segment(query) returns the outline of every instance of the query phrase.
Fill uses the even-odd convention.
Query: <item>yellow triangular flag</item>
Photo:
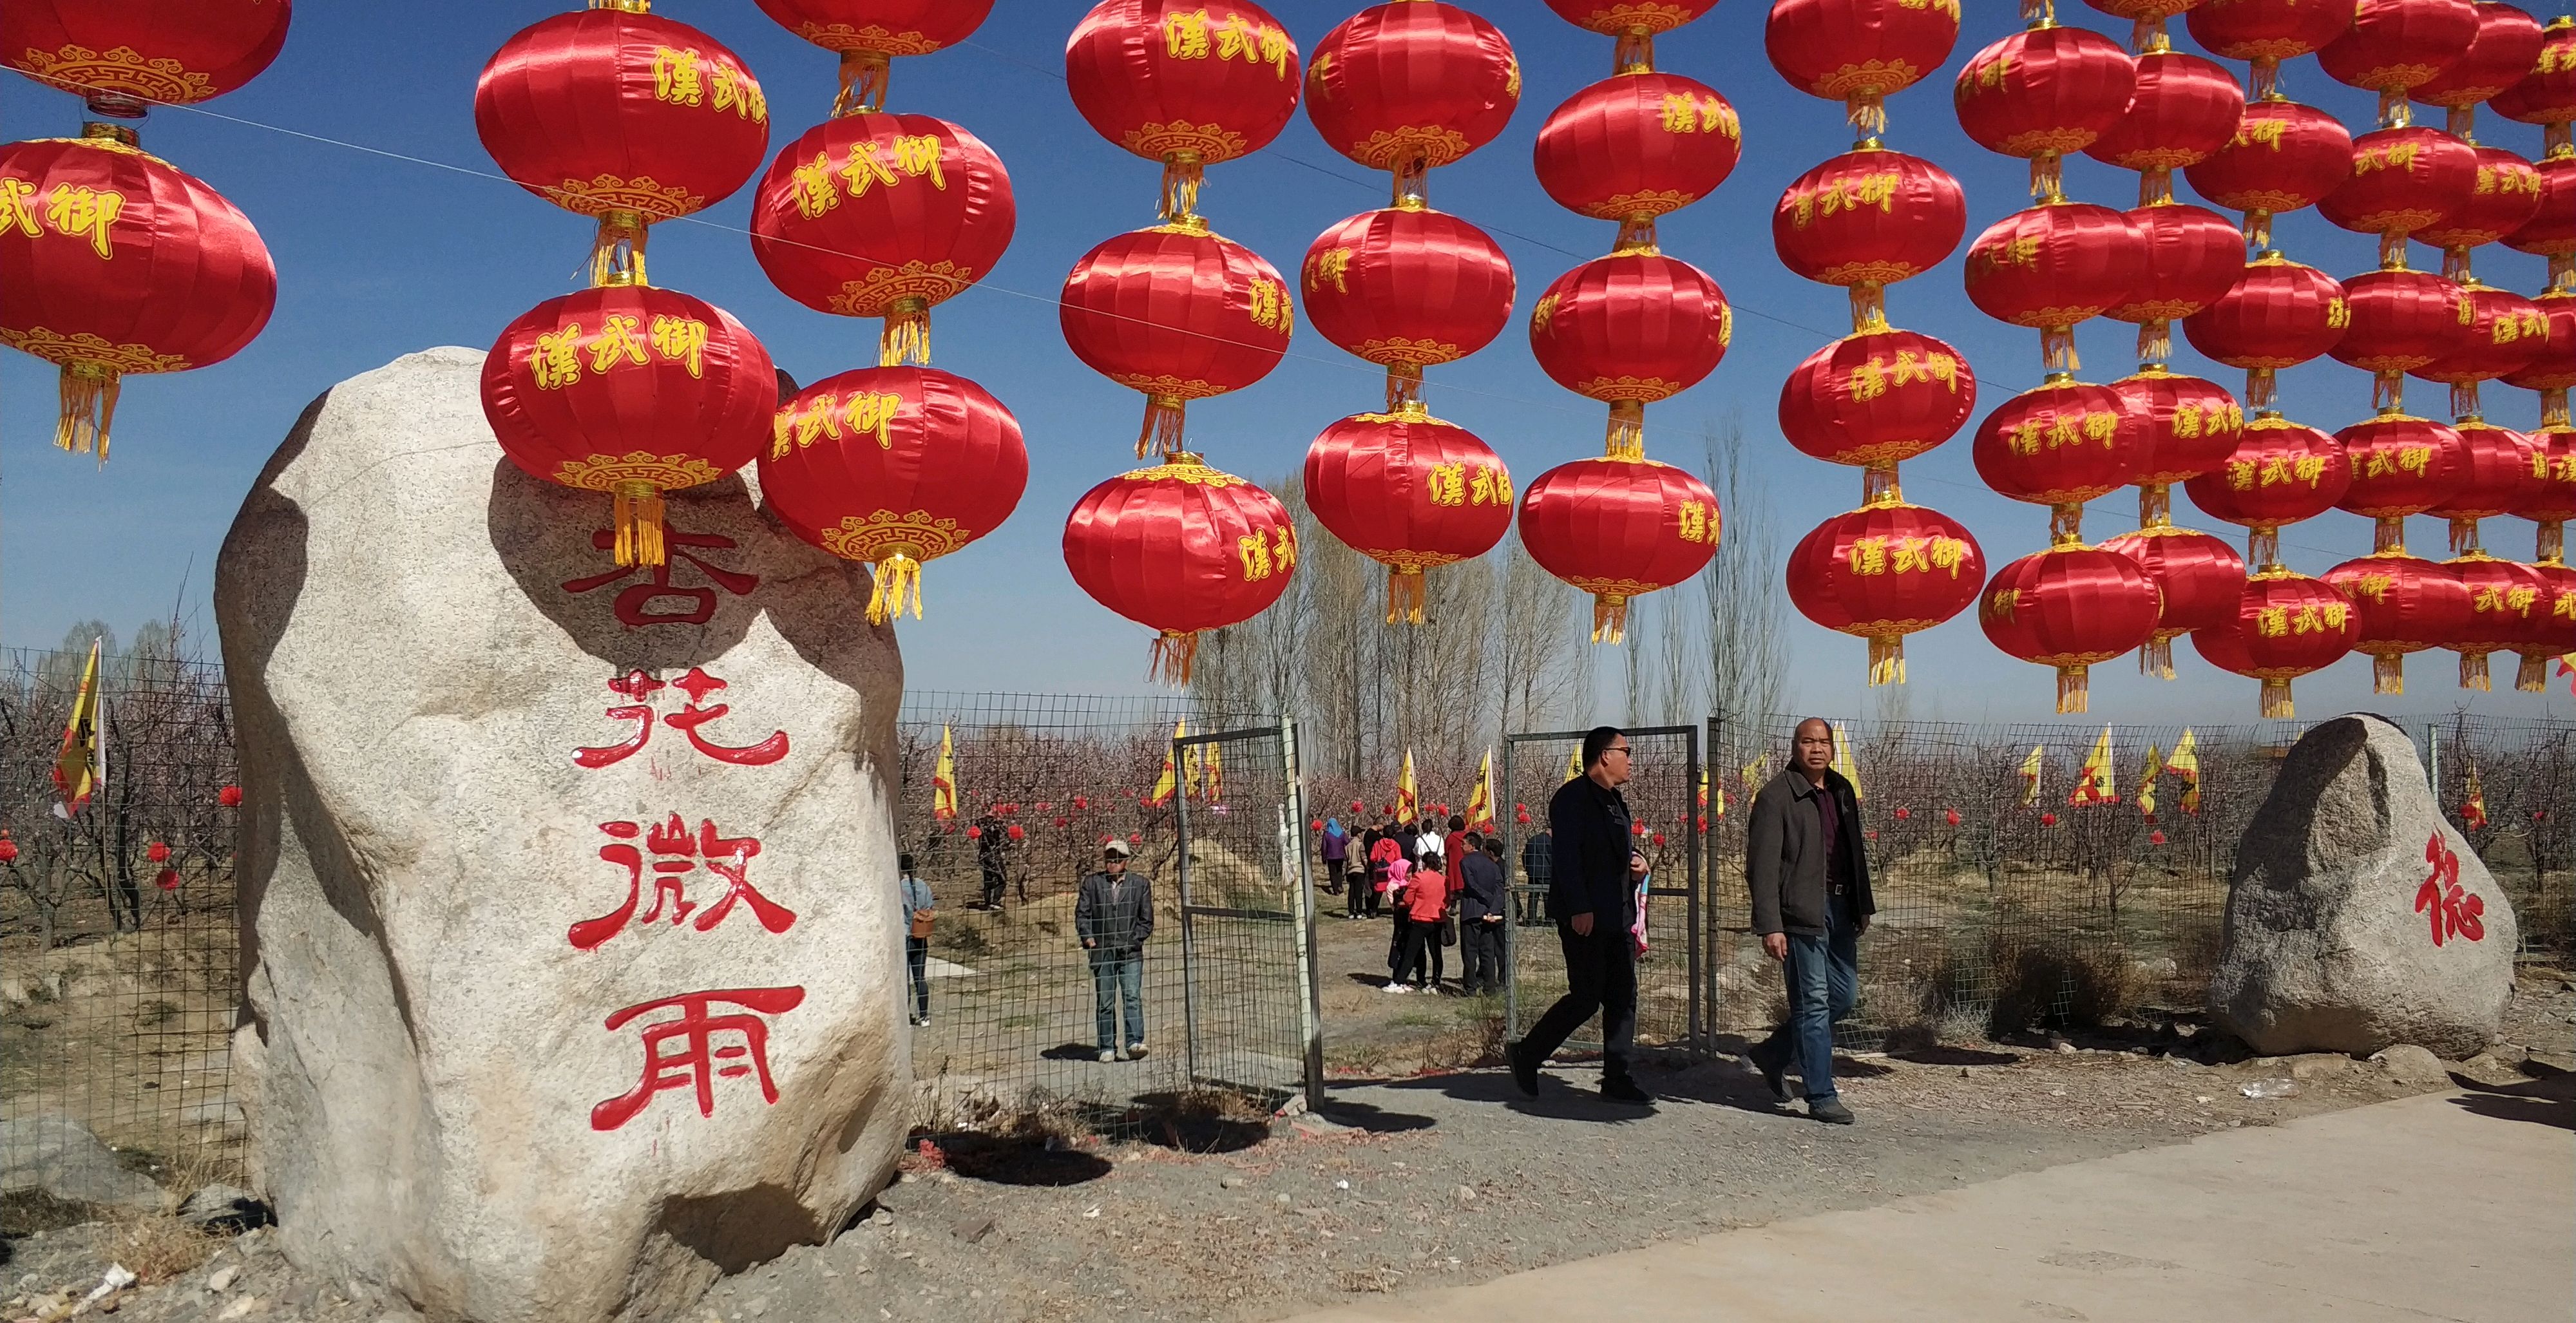
[[[2117,802],[2111,742],[2113,734],[2107,724],[2095,745],[2084,761],[2075,786],[2068,799],[2070,806]]]
[[[2035,803],[2038,793],[2044,754],[2044,745],[2035,745],[2023,762],[2019,773],[2026,782],[2021,802],[2025,808]]]
[[[1203,765],[1202,797],[1205,802],[1216,803],[1223,797],[1223,774],[1220,747],[1217,743],[1204,746]]]
[[[1409,747],[1404,753],[1396,791],[1396,816],[1400,823],[1409,824],[1419,817],[1418,795],[1412,756]]]
[[[83,810],[105,777],[105,747],[101,737],[99,676],[102,640],[94,638],[52,773],[58,797],[53,813],[66,820]]]
[[[1581,758],[1581,749],[1579,743],[1570,753],[1566,769],[1565,780],[1569,781],[1580,778],[1586,773]]]
[[[2138,782],[2136,801],[2143,816],[2151,819],[2156,811],[2155,782],[2165,769],[2160,749],[2151,743]]]
[[[1841,723],[1835,723],[1833,727],[1835,747],[1832,769],[1843,776],[1852,786],[1855,802],[1865,799],[1847,733]]]
[[[936,820],[951,820],[957,816],[957,790],[951,727],[943,723],[942,741],[934,771],[932,812]]]
[[[1167,745],[1164,758],[1157,781],[1151,793],[1144,802],[1147,807],[1160,807],[1171,803],[1180,789],[1180,779],[1172,746]],[[1176,722],[1173,738],[1175,742],[1186,736],[1186,722]]]
[[[1711,811],[1711,782],[1709,770],[1704,766],[1700,773],[1696,798],[1696,807],[1701,829],[1706,830],[1706,821]],[[1722,797],[1719,804],[1719,811],[1722,816]]]
[[[1741,768],[1742,783],[1748,792],[1757,791],[1768,778],[1768,766],[1772,755],[1767,750]]]
[[[1489,747],[1484,754],[1465,815],[1471,828],[1481,829],[1491,825],[1492,817],[1492,757]]]
[[[2165,770],[2184,782],[2187,786],[2179,806],[2185,813],[2196,814],[2200,807],[2199,769],[2196,753],[2196,738],[2192,729],[2186,728],[2178,740],[2173,750],[2164,760]]]

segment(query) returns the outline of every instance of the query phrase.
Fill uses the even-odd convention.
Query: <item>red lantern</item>
[[[735,192],[759,167],[769,138],[765,94],[738,56],[707,34],[678,20],[623,8],[596,8],[548,17],[514,34],[482,69],[475,92],[475,123],[482,143],[506,175],[546,201],[600,221],[593,257],[594,284],[617,272],[643,279],[642,256],[648,224],[702,210]]]
[[[881,112],[887,88],[889,62],[892,57],[926,55],[964,41],[987,19],[993,0],[754,0],[766,15],[799,37],[841,56],[841,93],[832,110],[838,116],[859,109]]]
[[[1777,413],[1782,435],[1803,453],[1816,458],[1870,469],[1865,492],[1872,501],[1895,483],[1895,466],[1945,443],[1972,414],[1976,396],[1976,377],[1963,355],[1941,340],[1908,330],[1884,329],[1849,336],[1823,347],[1792,370],[1782,387]]]
[[[1881,287],[1930,271],[1954,251],[1965,230],[1964,195],[1956,179],[1933,163],[1914,156],[1866,145],[1852,152],[1826,160],[1792,182],[1773,211],[1772,228],[1775,249],[1784,265],[1803,278],[1852,288],[1854,330],[1865,330],[1884,317],[1879,311]]]
[[[1962,129],[1988,151],[2032,159],[2032,195],[2047,201],[2060,198],[2059,166],[2062,155],[2083,150],[2121,119],[2133,95],[2137,73],[2135,61],[2117,43],[2088,29],[2061,27],[2046,22],[1986,46],[1966,63],[1954,86],[1954,103]]]
[[[1732,106],[1714,88],[1680,75],[1648,71],[1621,74],[1583,88],[1555,109],[1539,132],[1534,149],[1534,168],[1542,188],[1560,205],[1587,217],[1620,222],[1650,235],[1653,218],[1685,207],[1713,192],[1734,169],[1740,153],[1740,122]]]
[[[1459,160],[1500,134],[1521,95],[1521,72],[1509,42],[1497,27],[1470,11],[1436,0],[1402,0],[1368,8],[1336,25],[1316,46],[1305,98],[1306,115],[1329,146],[1368,169],[1394,172],[1396,197],[1419,196],[1424,171]]]
[[[1481,555],[1497,544],[1510,526],[1513,495],[1509,472],[1490,447],[1463,428],[1431,416],[1417,401],[1396,413],[1357,415],[1329,425],[1313,442],[1304,461],[1304,493],[1319,522],[1353,549],[1387,566],[1387,622],[1423,623],[1423,571]]]
[[[198,103],[240,87],[265,69],[281,49],[290,22],[291,0],[212,0],[183,4],[97,3],[93,0],[13,0],[0,15],[0,62],[38,81],[87,99],[93,112],[131,119],[153,104],[182,105]]]
[[[2220,385],[2197,377],[2174,374],[2155,366],[2114,383],[2111,387],[2143,429],[2130,481],[2141,487],[2141,525],[2149,530],[2170,522],[2169,485],[2196,477],[2222,465],[2239,443],[2244,420],[2241,407]]]
[[[2141,651],[2141,673],[2174,679],[2170,641],[2188,632],[2231,623],[2247,576],[2242,558],[2221,537],[2164,523],[2153,524],[2105,541],[2101,548],[2127,556],[2137,562],[2159,589],[2158,624]]]
[[[2145,237],[2127,215],[2092,204],[2060,202],[2019,211],[1989,226],[1970,246],[1965,266],[1965,284],[1970,301],[1992,318],[2042,331],[2043,363],[2052,373],[2077,368],[2072,326],[2128,301],[2145,280],[2148,251]]]
[[[2431,363],[2411,370],[2413,376],[2451,386],[2453,416],[2464,418],[2480,415],[2479,383],[2515,373],[2549,347],[2551,322],[2536,302],[2506,290],[2473,283],[2463,290],[2464,305],[2472,315],[2466,322],[2454,325],[2456,349]]]
[[[2270,223],[2272,216],[2313,206],[2348,180],[2353,170],[2352,136],[2337,119],[2321,110],[2293,102],[2266,100],[2249,103],[2233,139],[2209,157],[2184,169],[2192,189],[2216,206],[2246,212],[2245,234],[2253,249],[2271,250]],[[2333,7],[2312,2],[2302,12],[2329,12]]]
[[[2501,240],[2514,250],[2553,258],[2553,287],[2565,279],[2566,259],[2576,255],[2576,152],[2543,159],[2534,166],[2540,177],[2540,200],[2532,217]]]
[[[2547,478],[2535,472],[2536,443],[2522,433],[2476,420],[2463,420],[2455,427],[2464,444],[2465,477],[2457,491],[2427,512],[2450,521],[2450,546],[2455,556],[2483,554],[2478,525],[2482,519],[2509,513],[2533,499]]]
[[[1991,412],[1975,433],[1972,456],[1979,476],[1998,493],[2017,500],[2053,506],[2056,533],[2064,539],[2078,536],[2083,504],[2130,483],[2150,444],[2148,420],[2132,412],[2120,391],[2053,376],[2047,383],[2015,396]]]
[[[1157,450],[1172,456],[1180,452],[1186,403],[1250,386],[1274,368],[1284,355],[1294,317],[1287,287],[1273,266],[1250,250],[1214,234],[1195,216],[1180,221],[1112,237],[1087,253],[1068,274],[1060,300],[1060,326],[1070,348],[1090,368],[1149,398],[1137,454]]]
[[[2527,435],[2532,444],[2532,480],[2522,487],[2522,499],[2511,512],[2537,523],[2535,560],[2545,565],[2563,560],[2563,523],[2576,517],[2576,431],[2559,421]]]
[[[2104,311],[2112,319],[2139,324],[2138,353],[2144,363],[2162,363],[2171,353],[2170,323],[2205,308],[2229,292],[2245,269],[2243,236],[2235,225],[2207,209],[2169,201],[2136,207],[2126,214],[2142,236],[2148,259],[2139,280],[2125,301]]]
[[[2263,415],[2245,423],[2237,449],[2222,466],[2185,484],[2192,503],[2208,515],[2252,529],[2247,560],[2266,572],[2278,566],[2278,527],[2320,515],[2341,499],[2351,479],[2342,445],[2332,436],[2274,415]]]
[[[171,855],[171,847],[165,842],[156,840],[148,843],[145,853],[148,861],[157,864],[167,862]]]
[[[2317,52],[2320,66],[2329,76],[2348,85],[2381,93],[2383,107],[2402,107],[2409,89],[2428,83],[2467,54],[2481,29],[2476,6],[2469,0],[2361,0],[2350,26]]]
[[[2373,657],[2374,694],[2403,694],[2405,655],[2444,645],[2465,630],[2468,614],[2466,587],[2456,570],[2406,554],[2400,548],[2345,562],[2328,571],[2323,580],[2350,600],[2357,620],[2356,649]]]
[[[2417,229],[2412,237],[2446,251],[2445,275],[2458,281],[2469,274],[2468,249],[2499,241],[2531,220],[2541,206],[2543,182],[2539,169],[2519,155],[2496,147],[2473,146],[2476,167],[2474,187],[2464,201],[2429,227]]]
[[[544,301],[506,327],[487,356],[480,383],[485,415],[510,461],[532,476],[573,488],[613,495],[617,565],[663,565],[662,493],[715,481],[750,463],[770,444],[778,390],[776,369],[762,344],[726,311],[684,293],[637,284],[598,287]]]
[[[757,187],[751,222],[753,254],[774,286],[811,309],[843,316],[886,319],[879,352],[881,365],[929,362],[929,309],[983,278],[1006,249],[1016,226],[1016,210],[1010,179],[1001,161],[977,136],[957,125],[931,116],[859,112],[825,121],[782,150]]]
[[[1453,216],[1421,208],[1388,208],[1352,216],[1321,233],[1308,250],[1300,272],[1308,322],[1336,346],[1388,369],[1389,409],[1417,395],[1423,367],[1451,362],[1482,349],[1509,321],[1515,290],[1512,267],[1500,247],[1477,227]]]
[[[1793,86],[1813,96],[1846,101],[1849,123],[1867,134],[1885,130],[1884,98],[1912,85],[1944,64],[1956,42],[1960,16],[1953,6],[1897,0],[1775,0],[1766,21],[1765,47],[1773,67]]]
[[[2349,308],[2341,285],[2323,272],[2269,252],[2247,264],[2229,292],[2205,309],[2184,319],[2185,335],[2199,352],[2219,362],[2249,372],[2245,407],[2262,411],[2272,406],[2276,370],[2304,363],[2331,350],[2344,336],[2349,322]]]
[[[2376,520],[2375,551],[2402,554],[2405,517],[2428,511],[2455,496],[2467,479],[2466,443],[2457,431],[2440,423],[2391,412],[2344,429],[2336,434],[2345,451],[2350,477],[2338,508]]]
[[[2526,692],[2542,692],[2546,687],[2546,664],[2576,650],[2576,572],[2554,558],[2530,567],[2540,579],[2545,593],[2544,601],[2534,604],[2530,619],[2530,635],[2521,646],[2516,688]]]
[[[1066,45],[1066,80],[1077,109],[1101,136],[1135,154],[1164,164],[1162,214],[1167,220],[1194,213],[1202,168],[1260,150],[1274,139],[1295,111],[1302,74],[1297,48],[1282,24],[1255,4],[1231,3],[1217,16],[1190,0],[1104,0],[1080,21]]]
[[[2444,563],[2459,576],[2466,592],[2467,610],[2463,627],[2444,642],[2446,647],[2460,655],[2459,688],[2480,691],[2491,691],[2490,653],[2500,652],[2518,653],[2534,636],[2536,614],[2551,609],[2554,586],[2532,567],[2473,551]]]
[[[1154,647],[1155,671],[1168,682],[1186,685],[1201,633],[1247,620],[1272,604],[1286,588],[1298,558],[1293,522],[1278,500],[1258,485],[1207,466],[1197,456],[1182,453],[1163,463],[1110,478],[1083,495],[1068,517],[1063,542],[1065,559],[1075,581],[1102,606],[1157,631]]]
[[[2217,57],[2252,61],[2251,97],[2269,100],[2274,94],[2279,62],[2314,52],[2336,39],[2352,22],[2354,11],[2340,0],[2208,0],[2190,10],[2186,22],[2192,38]]]
[[[2169,50],[2150,50],[2136,57],[2136,82],[2127,111],[2085,149],[2086,154],[2117,167],[2142,172],[2140,202],[2143,206],[2171,198],[2170,172],[2193,165],[2228,146],[2234,140],[2247,106],[2231,72],[2207,58]]]
[[[871,565],[875,585],[868,609],[870,623],[883,624],[901,611],[908,593],[916,619],[921,613],[919,582],[923,563],[958,550],[997,527],[1011,515],[1027,484],[1028,460],[1020,426],[1006,407],[971,380],[932,368],[897,366],[853,370],[818,381],[778,408],[772,443],[760,461],[761,488],[766,501],[801,538],[837,556]]]
[[[2404,236],[2433,225],[2463,207],[2474,194],[2478,162],[2471,147],[2443,131],[2422,127],[2404,127],[2375,130],[2354,140],[2352,176],[2317,204],[2321,215],[2341,228],[2382,237],[2382,266],[2392,266],[2391,253],[2402,256]]]
[[[19,857],[19,845],[4,831],[0,831],[0,865],[12,863]]]
[[[2512,4],[2485,2],[2476,3],[2477,34],[2465,54],[2441,70],[2432,80],[2414,85],[2410,94],[2416,101],[2450,110],[2453,131],[2465,136],[2472,127],[2473,107],[2490,99],[2532,72],[2543,44],[2543,29],[2531,15]]]
[[[2576,120],[2576,23],[2563,14],[2545,27],[2542,48],[2520,79],[2494,95],[2489,102],[2498,113],[2523,123],[2563,127]]]
[[[1829,519],[1807,535],[1790,554],[1785,572],[1790,599],[1805,616],[1822,627],[1868,640],[1870,684],[1905,682],[1904,637],[1951,619],[1977,599],[1984,580],[1985,560],[1972,534],[1957,521],[1928,509],[1888,499]]]
[[[2359,622],[2349,600],[2329,584],[2275,567],[2256,573],[2248,582],[2231,625],[2197,631],[2191,636],[2196,650],[2215,666],[2261,681],[2261,716],[2276,719],[2295,717],[2291,681],[2333,663],[2352,650],[2359,641]]]
[[[2350,321],[2343,336],[2329,352],[2340,362],[2375,374],[2375,407],[2388,410],[2401,405],[2403,374],[2433,362],[2459,347],[2459,330],[2469,306],[2464,292],[2453,282],[2429,273],[2385,269],[2362,274],[2343,283]]]
[[[1672,30],[1695,20],[1715,6],[1698,0],[1651,0],[1647,3],[1635,3],[1630,0],[1547,0],[1548,7],[1564,20],[1586,30],[1616,37],[1640,36],[1647,40],[1646,49],[1651,50],[1651,36]]]
[[[1628,600],[1687,580],[1713,558],[1722,520],[1714,494],[1687,471],[1650,460],[1606,457],[1577,460],[1551,469],[1529,485],[1522,498],[1519,529],[1527,550],[1542,569],[1595,597],[1593,641],[1617,643],[1624,635]]]
[[[81,138],[0,144],[0,343],[58,365],[61,405],[54,441],[63,449],[107,454],[115,404],[124,375],[185,370],[223,361],[260,333],[274,308],[276,269],[255,228],[243,214],[207,184],[131,146],[131,130],[93,122]]]
[[[220,805],[228,808],[240,806],[243,798],[243,793],[240,786],[228,784],[219,790],[217,798]]]
[[[1990,642],[2009,655],[2057,670],[2057,712],[2074,713],[2088,711],[2088,668],[2145,644],[2157,629],[2161,599],[2156,585],[2137,561],[2119,552],[2070,543],[2015,560],[1997,572],[1979,600],[1979,621]]]
[[[1530,322],[1531,349],[1543,370],[1566,389],[1611,404],[1610,444],[1614,450],[1637,451],[1642,445],[1642,405],[1670,397],[1706,378],[1723,357],[1731,339],[1732,313],[1718,284],[1689,263],[1649,251],[1616,253],[1581,264],[1555,280],[1534,306]]]
[[[2576,385],[2576,290],[2552,289],[2533,301],[2546,323],[2544,347],[2528,364],[2502,378],[2507,384],[2541,393],[2545,427],[2552,425],[2551,419],[2566,417],[2565,392]]]

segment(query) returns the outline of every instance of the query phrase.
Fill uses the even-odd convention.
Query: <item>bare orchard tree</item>
[[[1701,579],[1706,609],[1711,705],[1730,722],[1756,720],[1783,705],[1787,661],[1783,636],[1781,530],[1762,481],[1750,465],[1740,410],[1730,410],[1720,421],[1703,424],[1707,482],[1718,497],[1725,523],[1715,556]]]
[[[1591,684],[1589,658],[1576,621],[1590,618],[1575,589],[1544,571],[1528,554],[1515,531],[1493,555],[1502,558],[1500,632],[1496,647],[1497,669],[1502,695],[1501,720],[1505,733],[1549,729],[1581,720],[1588,712]]]
[[[1362,739],[1371,692],[1372,644],[1382,610],[1382,567],[1358,553],[1322,527],[1302,499],[1290,505],[1296,521],[1300,547],[1297,655],[1302,706],[1301,754],[1307,767],[1357,781],[1369,770],[1369,752]]]

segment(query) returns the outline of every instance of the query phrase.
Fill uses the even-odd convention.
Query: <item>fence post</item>
[[[1518,1031],[1517,962],[1517,930],[1520,926],[1521,907],[1526,899],[1519,893],[1528,881],[1519,873],[1518,807],[1504,825],[1504,865],[1506,877],[1503,967],[1506,1042]],[[1516,794],[1517,784],[1513,776],[1514,737],[1505,731],[1501,785],[1506,794]]]
[[[1303,825],[1306,820],[1293,717],[1280,716],[1279,736],[1285,788],[1280,840],[1294,906],[1306,1107],[1313,1112],[1324,1102],[1324,1086],[1315,905],[1304,842]]]
[[[1176,812],[1177,878],[1183,966],[1185,1078],[1193,1088],[1198,1082],[1196,1054],[1199,1027],[1195,1004],[1196,955],[1191,912],[1190,869],[1191,838],[1188,807],[1191,794],[1186,779],[1188,751],[1178,737],[1170,741],[1171,763],[1176,780],[1173,797]]]
[[[1703,888],[1711,872],[1703,868],[1701,854],[1707,834],[1701,826],[1703,816],[1696,796],[1706,764],[1701,757],[1700,728],[1692,727],[1689,732],[1685,787],[1690,848],[1684,851],[1688,871],[1687,936],[1689,965],[1688,1008],[1689,1037],[1693,1048],[1705,1054],[1714,1038],[1704,1017],[1706,1005],[1701,982],[1705,971],[1703,916],[1714,908],[1704,904]]]

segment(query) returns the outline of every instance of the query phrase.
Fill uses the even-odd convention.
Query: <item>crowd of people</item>
[[[1327,820],[1319,837],[1326,890],[1343,892],[1345,920],[1391,919],[1386,993],[1453,992],[1468,996],[1496,995],[1502,989],[1502,927],[1511,913],[1500,837],[1471,827],[1463,815],[1451,814],[1445,821],[1433,814],[1411,822],[1391,816],[1354,834],[1337,818]],[[1461,975],[1454,985],[1447,978],[1447,951],[1459,951]]]

